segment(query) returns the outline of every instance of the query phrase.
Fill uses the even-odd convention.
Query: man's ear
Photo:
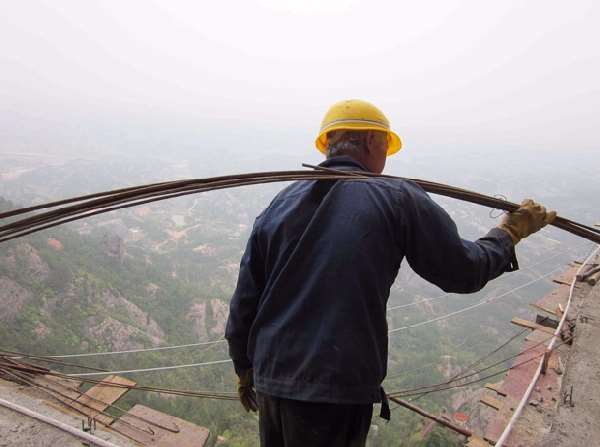
[[[370,154],[374,143],[374,138],[376,137],[375,133],[371,131],[367,131],[365,137],[365,147],[366,151]]]

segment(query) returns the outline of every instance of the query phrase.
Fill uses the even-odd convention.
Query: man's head
[[[317,148],[329,157],[342,154],[351,156],[359,161],[371,171],[381,173],[385,164],[385,157],[393,154],[402,148],[401,141],[397,134],[391,130],[389,122],[381,110],[372,104],[362,100],[353,99],[341,101],[330,107],[322,121],[320,131],[315,143]]]
[[[327,158],[340,155],[346,155],[351,157],[358,161],[370,171],[378,174],[382,172],[385,166],[388,149],[388,137],[386,132],[371,130],[337,130],[327,133],[327,145],[326,154]]]

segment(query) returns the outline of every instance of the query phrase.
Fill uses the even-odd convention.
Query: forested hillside
[[[132,349],[212,341],[222,337],[240,258],[254,218],[282,185],[269,185],[197,195],[110,213],[1,244],[0,249],[0,348],[35,354],[69,354]],[[537,235],[519,250],[522,270],[494,281],[480,293],[462,296],[448,295],[417,277],[406,265],[402,269],[389,298],[388,325],[397,331],[390,335],[389,375],[384,384],[388,392],[444,381],[515,333],[508,323],[512,316],[528,314],[527,303],[552,288],[548,280],[537,281],[515,293],[506,294],[513,289],[553,271],[578,254],[579,246],[563,243],[569,237],[554,233]],[[208,175],[209,171],[188,164],[145,161],[138,164],[79,160],[43,169],[33,167],[3,183],[0,192],[15,203],[2,200],[0,209],[117,187],[179,177]],[[139,401],[207,427],[212,431],[211,443],[227,446],[256,446],[257,416],[245,413],[237,403],[136,393],[127,395],[125,405]],[[71,362],[108,370],[125,370],[228,359],[225,342],[176,350],[80,358]],[[458,438],[440,428],[434,428],[415,415],[399,408],[393,412],[390,424],[374,416],[369,446],[452,446]],[[230,362],[208,366],[161,372],[131,374],[141,384],[199,390],[236,391],[236,380]],[[458,411],[477,417],[477,385],[469,388],[429,395],[418,401],[431,412],[451,414]],[[459,224],[463,236],[470,238],[480,237],[491,224],[487,210],[449,200],[439,199]],[[501,297],[495,302],[464,313],[460,310],[489,297]],[[83,373],[81,368],[53,365],[57,370]],[[19,162],[14,159],[12,169],[18,171]],[[509,356],[518,345],[504,352]]]

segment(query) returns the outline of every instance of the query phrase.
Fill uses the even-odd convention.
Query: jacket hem
[[[381,385],[344,386],[336,384],[312,383],[272,379],[261,377],[255,375],[254,382],[256,390],[261,393],[281,398],[303,401],[343,404],[368,404],[381,402]]]

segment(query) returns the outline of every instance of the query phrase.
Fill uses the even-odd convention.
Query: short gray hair
[[[328,143],[326,152],[327,158],[339,155],[355,155],[366,150],[367,138],[368,131],[358,130],[337,130],[327,133],[327,139]]]

